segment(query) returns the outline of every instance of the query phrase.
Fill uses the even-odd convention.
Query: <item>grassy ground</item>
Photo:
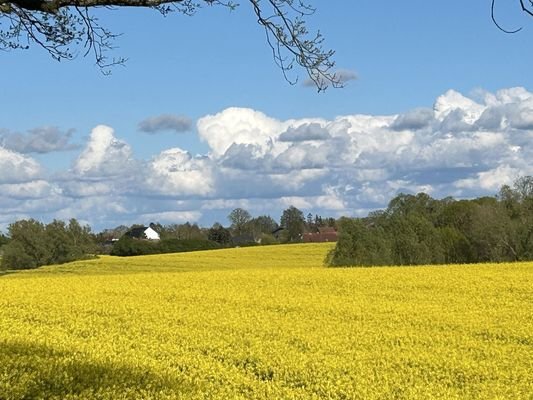
[[[302,245],[258,247],[130,258],[109,257],[2,276],[0,282],[0,399],[358,399],[529,399],[533,393],[531,378],[533,351],[533,263],[433,267],[325,268],[322,261],[331,245]]]

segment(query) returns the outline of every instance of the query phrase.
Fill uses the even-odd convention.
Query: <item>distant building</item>
[[[328,242],[336,242],[338,239],[338,234],[334,227],[322,227],[318,228],[318,232],[308,233],[303,233],[303,241],[307,243]]]
[[[148,227],[143,226],[139,227],[133,228],[126,232],[125,235],[131,238],[149,240],[160,240],[160,236],[152,227]]]

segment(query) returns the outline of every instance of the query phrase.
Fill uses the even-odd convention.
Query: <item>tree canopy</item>
[[[228,217],[228,218],[231,223],[231,228],[235,235],[241,235],[248,232],[247,225],[252,218],[249,212],[242,208],[237,208],[232,210]]]
[[[32,219],[18,221],[9,225],[8,230],[10,241],[4,246],[1,269],[31,269],[44,265],[59,264],[89,257],[94,253],[94,243],[89,226],[81,226],[76,219],[72,219],[67,223],[55,220],[46,225],[38,221]]]
[[[285,229],[285,233],[286,237],[284,241],[291,242],[297,242],[301,241],[304,230],[305,225],[305,221],[303,212],[294,206],[290,206],[289,208],[284,210],[280,219],[280,225]]]
[[[401,194],[391,200],[386,210],[372,213],[367,218],[343,218],[339,221],[340,237],[336,247],[329,255],[329,265],[410,265],[456,263],[524,261],[533,259],[533,177],[525,176],[516,180],[513,187],[503,185],[497,197],[483,197],[471,200],[455,200],[449,197],[441,200],[434,199],[422,192],[416,195]]]
[[[109,53],[113,48],[117,34],[104,27],[90,10],[97,8],[136,7],[152,8],[164,15],[174,12],[191,15],[203,6],[220,6],[234,9],[239,5],[230,0],[39,0],[0,0],[0,50],[26,49],[33,45],[41,46],[56,60],[67,60],[75,58],[80,52],[86,56],[92,54],[98,67],[105,73],[109,73],[111,66],[125,63],[125,58],[110,57]],[[264,28],[267,42],[272,52],[273,58],[288,82],[295,83],[298,79],[289,73],[297,65],[304,69],[308,76],[316,85],[319,90],[323,90],[330,85],[341,86],[341,80],[333,71],[334,64],[333,57],[334,51],[323,47],[323,38],[320,32],[310,33],[307,27],[306,18],[315,13],[315,8],[303,0],[248,0],[248,5],[252,7],[260,26]]]

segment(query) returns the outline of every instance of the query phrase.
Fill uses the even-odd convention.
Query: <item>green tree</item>
[[[219,223],[215,223],[208,231],[208,240],[216,242],[224,246],[231,244],[231,234],[229,230],[225,228]]]
[[[280,225],[285,228],[285,235],[284,241],[289,242],[300,242],[304,231],[305,223],[303,212],[294,206],[290,206],[288,209],[284,210],[280,219]]]
[[[512,191],[515,202],[515,213],[511,216],[513,223],[515,226],[518,238],[518,250],[522,257],[522,259],[533,259],[533,177],[529,176],[519,177],[514,183]]]
[[[273,218],[268,215],[263,215],[251,219],[248,224],[253,232],[254,236],[258,237],[262,235],[262,234],[267,235],[271,235],[273,231],[277,229],[279,226]]]
[[[306,227],[306,231],[311,232],[316,232],[317,228],[317,226],[315,225],[312,213],[308,213],[306,217],[306,222],[305,220]]]
[[[533,199],[533,176],[523,176],[515,180],[514,185],[514,191],[518,196],[518,197],[522,202],[528,199]]]
[[[81,259],[85,258],[95,253],[95,245],[89,226],[81,226],[76,219],[71,219],[67,225],[65,222],[56,220],[46,225],[45,229],[46,241],[50,249],[50,258],[46,264],[59,264]]]
[[[249,233],[250,229],[248,224],[252,218],[249,212],[242,208],[237,208],[232,210],[228,216],[228,220],[232,223],[231,224],[230,228],[234,235],[241,235],[245,233]]]
[[[393,263],[397,265],[415,265],[437,263],[443,263],[445,258],[439,234],[434,226],[429,219],[415,212],[403,216],[394,215],[387,221],[386,230],[391,242]]]
[[[181,224],[171,224],[162,226],[155,231],[159,232],[159,233],[162,240],[167,239],[173,239],[186,240],[190,239],[201,240],[207,240],[207,235],[196,223],[192,224],[188,222]]]
[[[490,201],[479,202],[473,212],[472,223],[469,240],[474,251],[474,262],[492,262],[517,261],[521,259],[518,249],[515,225],[509,217],[504,207],[496,202],[494,198]]]
[[[440,236],[440,241],[442,245],[444,262],[448,264],[453,263],[470,263],[473,258],[471,250],[471,246],[468,240],[463,233],[456,228],[449,226],[436,228],[439,236]]]
[[[26,253],[26,249],[21,241],[12,242],[3,249],[1,268],[5,270],[6,269],[31,269],[35,268],[39,266],[34,258],[30,254]]]
[[[415,195],[407,194],[400,194],[390,201],[387,210],[388,214],[396,216],[406,216],[415,213],[427,219],[432,220],[438,214],[440,207],[440,202],[432,198],[427,193],[419,193]]]
[[[28,269],[51,264],[59,264],[85,258],[94,253],[94,243],[89,227],[82,227],[75,219],[71,219],[68,225],[62,221],[55,220],[46,225],[31,219],[14,222],[9,227],[10,242],[5,246],[2,264],[4,268],[13,269]]]
[[[80,259],[88,256],[95,253],[96,247],[94,236],[91,232],[91,228],[87,225],[82,226],[77,220],[72,218],[66,227],[66,231],[72,248],[72,253],[75,259]]]
[[[440,227],[449,226],[457,229],[467,237],[471,236],[472,227],[476,205],[474,202],[467,200],[462,200],[458,201],[448,202],[440,211],[436,218],[436,226]]]
[[[73,245],[73,243],[67,232],[66,225],[63,221],[54,220],[54,221],[46,225],[45,230],[45,239],[50,250],[50,258],[43,264],[64,263],[76,259],[74,254],[76,250]]]
[[[499,201],[503,206],[511,219],[515,219],[520,217],[520,198],[519,194],[508,185],[503,185],[500,190],[497,197]]]
[[[51,257],[51,248],[46,239],[45,226],[41,223],[33,219],[18,221],[9,225],[8,229],[8,233],[11,239],[10,243],[5,246],[2,261],[3,267],[7,269],[31,269],[48,263]]]
[[[358,266],[387,265],[392,264],[392,258],[391,245],[383,228],[367,224],[361,219],[355,219],[343,217],[338,222],[340,233],[336,246],[327,256],[327,264],[334,266],[347,266],[345,265]]]

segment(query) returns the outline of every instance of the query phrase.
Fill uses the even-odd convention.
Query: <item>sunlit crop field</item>
[[[357,268],[330,269],[322,265],[330,244],[255,247],[124,259],[110,257],[0,276],[0,399],[450,399],[531,399],[533,395],[533,263],[456,266]]]

